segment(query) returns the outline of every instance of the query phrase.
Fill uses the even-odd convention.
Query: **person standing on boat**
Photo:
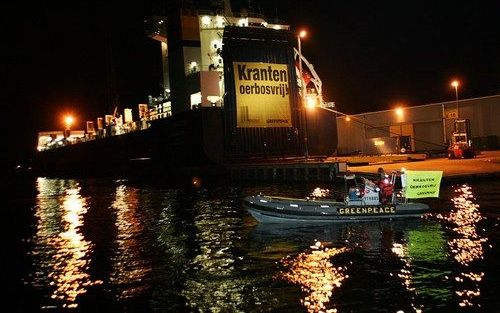
[[[389,178],[382,167],[381,166],[378,170],[378,174],[379,176],[377,182],[376,182],[380,190],[379,193],[380,197],[380,201],[383,205],[384,204],[388,203],[389,199],[391,199],[393,190],[393,187]]]

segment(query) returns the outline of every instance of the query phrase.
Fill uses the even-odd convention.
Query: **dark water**
[[[3,189],[9,190],[5,221],[9,234],[7,264],[11,304],[19,311],[57,311],[62,310],[122,312],[172,311],[177,312],[441,312],[499,312],[498,287],[500,282],[499,225],[500,182],[480,181],[443,186],[441,199],[427,200],[433,211],[422,220],[394,222],[346,223],[318,226],[284,226],[257,224],[240,205],[240,197],[263,191],[268,194],[303,196],[309,194],[317,185],[264,185],[178,189],[136,185],[124,180],[70,180],[40,178],[15,182]]]

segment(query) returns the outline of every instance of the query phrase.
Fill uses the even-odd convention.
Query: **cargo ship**
[[[157,97],[150,97],[146,103],[138,104],[137,110],[127,109],[86,122],[86,130],[72,130],[70,120],[64,130],[39,132],[35,167],[39,173],[47,175],[114,174],[123,175],[162,170],[172,173],[187,173],[208,172],[217,173],[228,164],[328,155],[335,151],[337,143],[335,115],[323,110],[306,110],[305,105],[328,107],[334,104],[323,100],[321,81],[314,68],[300,52],[300,34],[284,23],[268,21],[262,16],[244,11],[234,14],[228,1],[216,1],[202,8],[180,2],[171,5],[166,16],[155,16],[145,21],[148,36],[159,43],[162,54],[164,94]]]

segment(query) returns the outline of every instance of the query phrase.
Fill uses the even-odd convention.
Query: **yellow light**
[[[457,88],[460,84],[458,80],[455,80],[451,82],[451,86],[455,88]]]
[[[345,119],[348,123],[349,122],[351,121],[351,118],[348,116],[346,116]]]
[[[69,129],[74,122],[74,118],[70,115],[66,115],[68,116],[65,116],[64,121],[67,128]]]
[[[307,34],[308,33],[304,30],[301,30],[299,33],[299,37],[302,38],[304,38]]]
[[[402,117],[404,115],[404,111],[403,108],[399,107],[395,109],[395,112],[397,116]]]
[[[314,96],[308,96],[306,99],[306,104],[307,108],[312,109],[316,107],[316,100]]]

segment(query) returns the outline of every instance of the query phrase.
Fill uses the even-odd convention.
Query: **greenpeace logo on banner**
[[[288,65],[284,64],[249,62],[233,62],[235,85],[237,116],[237,127],[291,127],[290,93],[289,88],[289,78]]]
[[[416,198],[439,197],[440,184],[442,177],[442,171],[406,171],[406,197],[415,199]]]

